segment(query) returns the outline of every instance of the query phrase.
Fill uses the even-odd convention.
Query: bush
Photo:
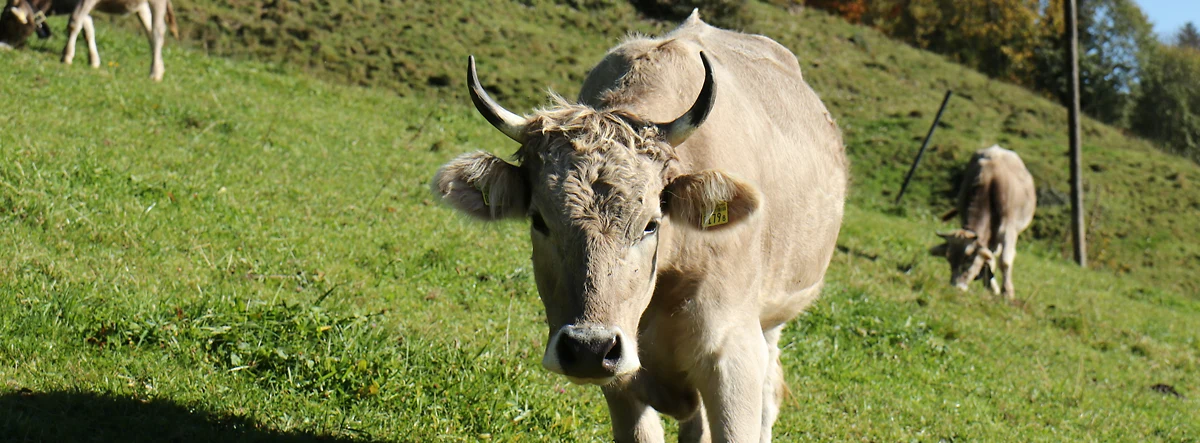
[[[1160,142],[1168,149],[1200,163],[1200,88],[1195,87],[1200,84],[1200,52],[1188,48],[1161,46],[1153,54],[1142,80],[1142,94],[1137,104],[1132,121],[1134,129],[1142,135]]]

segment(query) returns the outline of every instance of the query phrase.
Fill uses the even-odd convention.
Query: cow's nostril
[[[603,358],[602,365],[607,369],[611,370],[617,366],[621,359],[622,355],[620,336],[618,335],[612,338],[608,344],[609,348]]]
[[[556,348],[557,356],[560,363],[565,367],[572,366],[576,359],[575,352],[572,345],[573,340],[571,340],[567,337],[564,337],[558,341]]]

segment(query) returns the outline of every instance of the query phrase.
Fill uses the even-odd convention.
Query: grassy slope
[[[461,72],[465,53],[479,56],[483,80],[510,109],[528,109],[544,102],[546,88],[573,96],[587,71],[607,49],[628,32],[661,33],[675,24],[642,20],[624,0],[575,1],[595,9],[578,9],[542,0],[511,2],[460,0],[449,2],[313,2],[308,0],[229,2],[206,0],[181,5],[184,34],[213,54],[270,61],[282,69],[298,70],[336,81],[387,87],[404,96],[465,103]],[[856,183],[854,201],[879,210],[889,206],[946,89],[957,92],[905,205],[909,211],[940,213],[947,208],[963,164],[974,150],[999,143],[1022,154],[1042,189],[1058,198],[1044,198],[1032,231],[1044,253],[1070,258],[1069,209],[1063,205],[1068,188],[1064,109],[1019,88],[992,80],[933,55],[894,43],[875,33],[817,13],[795,16],[762,3],[748,9],[749,31],[770,35],[798,53],[807,77],[841,121],[853,162]],[[1091,263],[1115,273],[1133,273],[1188,294],[1200,294],[1200,283],[1190,277],[1200,264],[1200,173],[1195,164],[1170,156],[1159,155],[1151,145],[1090,120],[1084,120],[1085,184]]]
[[[1,248],[12,256],[0,269],[0,438],[161,439],[163,433],[197,441],[225,438],[293,441],[320,435],[366,440],[559,439],[603,439],[607,432],[603,404],[595,391],[566,385],[537,368],[544,326],[529,274],[523,224],[486,227],[466,222],[431,202],[424,185],[436,165],[464,149],[509,147],[449,90],[427,89],[405,95],[334,86],[287,74],[289,65],[230,62],[169,46],[167,82],[153,86],[144,81],[144,39],[100,26],[102,52],[114,65],[97,72],[52,62],[62,36],[31,51],[0,54],[0,96],[28,97],[0,116]],[[794,398],[776,429],[783,440],[813,439],[1134,440],[1194,441],[1200,437],[1193,399],[1200,355],[1200,307],[1186,277],[1196,264],[1165,262],[1195,252],[1194,223],[1184,212],[1196,199],[1197,169],[1097,125],[1088,125],[1090,151],[1108,160],[1092,182],[1101,197],[1092,214],[1151,252],[1124,274],[1075,270],[1060,258],[1054,208],[1042,208],[1037,228],[1045,237],[1017,262],[1022,304],[1014,308],[976,293],[962,295],[945,287],[945,265],[925,255],[933,218],[951,184],[917,185],[904,215],[888,215],[886,202],[944,86],[972,97],[951,108],[921,183],[944,182],[972,148],[997,139],[1024,152],[1039,178],[1064,190],[1059,137],[1044,135],[1060,111],[1044,101],[819,15],[784,20],[763,15],[758,25],[799,52],[808,76],[839,118],[855,161],[856,187],[825,297],[785,335],[786,363]],[[497,57],[490,83],[557,76],[552,59],[528,68]],[[566,8],[503,6],[489,12],[532,22],[581,15]],[[586,42],[563,36],[554,44],[577,47],[584,66],[616,37]],[[1126,263],[1141,253],[1113,234],[1107,254]],[[1158,382],[1175,386],[1190,398],[1165,397],[1146,388]],[[573,93],[570,76],[547,82],[563,93]],[[53,114],[35,128],[22,115]]]

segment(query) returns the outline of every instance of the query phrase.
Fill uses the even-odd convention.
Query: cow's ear
[[[930,255],[937,257],[946,257],[949,245],[949,243],[943,243],[929,249]]]
[[[522,177],[519,168],[485,152],[476,152],[461,155],[442,166],[436,174],[431,185],[432,191],[445,202],[460,211],[479,219],[491,221],[507,217],[524,217],[528,208],[529,192]]]
[[[677,177],[666,188],[663,195],[669,216],[677,222],[699,230],[717,230],[736,225],[750,217],[759,208],[762,199],[758,190],[753,186],[724,172],[713,170],[706,170]]]

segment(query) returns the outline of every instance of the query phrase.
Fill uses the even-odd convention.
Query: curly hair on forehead
[[[678,161],[674,148],[661,138],[658,126],[623,111],[598,110],[588,106],[570,103],[559,96],[552,94],[553,106],[539,110],[527,118],[526,141],[513,157],[521,165],[533,165],[542,170],[553,198],[567,218],[591,231],[617,235],[626,232],[639,208],[629,204],[640,200],[639,196],[646,189],[638,177],[647,160],[661,162],[663,182],[669,181],[677,167]]]
[[[556,94],[551,94],[552,106],[538,110],[527,119],[526,133],[531,137],[513,157],[520,163],[535,156],[557,157],[565,154],[575,156],[597,153],[609,154],[610,148],[618,146],[628,149],[633,153],[646,156],[653,160],[667,162],[676,159],[674,149],[662,140],[657,125],[645,122],[636,116],[619,110],[612,111],[600,110],[584,105],[571,103]]]

